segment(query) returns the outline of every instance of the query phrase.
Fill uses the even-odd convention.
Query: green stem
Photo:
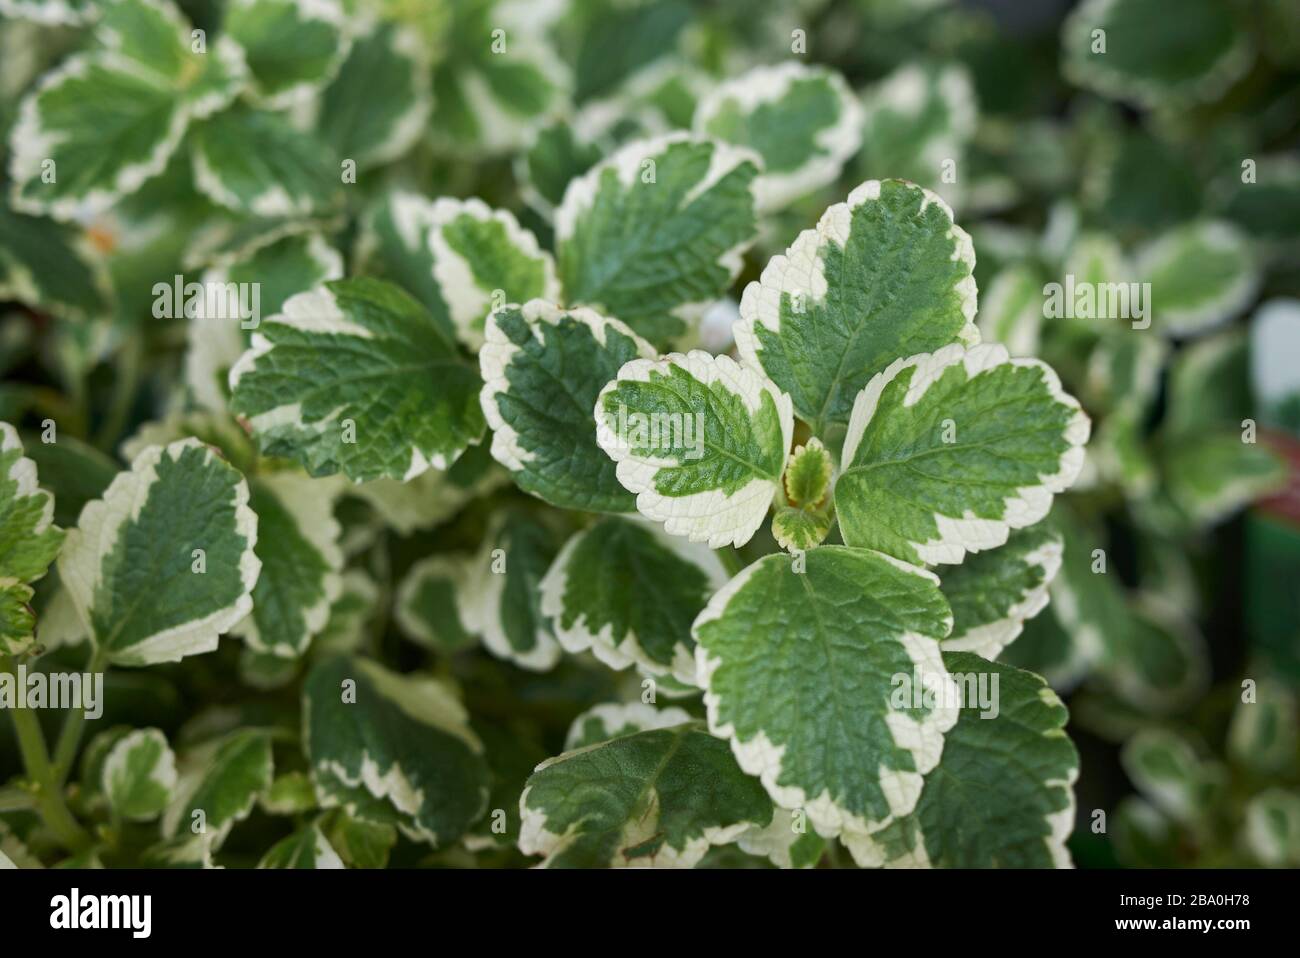
[[[45,823],[65,847],[74,852],[90,845],[90,837],[71,814],[64,800],[60,781],[56,778],[54,768],[51,764],[44,737],[38,721],[33,711],[25,707],[16,707],[9,710],[14,726],[21,754],[27,774],[36,787],[31,799]],[[0,669],[17,678],[17,671],[11,659],[5,656],[0,658]]]
[[[56,783],[61,787],[66,780],[76,756],[83,732],[85,720],[85,708],[77,708],[66,718],[56,745],[53,764],[53,771]],[[96,647],[85,670],[92,675],[104,671],[108,658],[107,651],[102,647]]]
[[[733,577],[739,574],[746,566],[743,558],[736,549],[720,549],[716,552],[728,575]]]

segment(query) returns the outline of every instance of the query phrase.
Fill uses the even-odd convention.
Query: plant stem
[[[725,548],[717,550],[717,554],[725,569],[728,575],[733,577],[739,574],[746,567],[743,558],[737,550]]]
[[[57,785],[61,786],[65,782],[77,753],[85,723],[85,707],[76,709],[66,718],[56,745],[53,764],[53,771]],[[96,646],[85,670],[90,675],[104,671],[107,661],[107,651],[102,647]]]
[[[89,845],[90,837],[71,814],[64,800],[60,781],[56,777],[54,768],[51,764],[44,737],[35,713],[25,707],[16,707],[9,710],[13,722],[26,772],[37,788],[31,798],[45,823],[67,849],[77,851]],[[17,679],[17,672],[12,660],[4,655],[0,660],[0,669]]]

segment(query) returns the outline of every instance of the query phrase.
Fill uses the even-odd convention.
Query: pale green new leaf
[[[259,796],[269,788],[274,777],[270,735],[261,729],[241,729],[202,745],[181,758],[179,782],[173,792],[174,798],[164,814],[162,830],[165,836],[178,839],[193,834],[212,852],[221,846],[232,827],[250,814]]]
[[[951,343],[978,343],[973,249],[969,236],[954,224],[950,207],[931,192],[899,180],[873,181],[858,186],[845,202],[829,207],[814,230],[804,230],[785,254],[772,258],[759,280],[746,286],[733,332],[742,361],[765,374],[792,398],[797,414],[821,433],[827,424],[846,424],[856,395],[897,358],[935,350]]]
[[[760,210],[776,209],[834,181],[844,164],[861,146],[862,110],[841,75],[827,69],[789,61],[776,66],[756,68],[715,87],[697,106],[693,124],[696,132],[754,150],[763,159],[762,171],[754,183],[756,201]]]
[[[314,823],[301,828],[288,837],[278,842],[269,849],[256,866],[260,869],[340,869],[345,867],[342,860],[326,838],[318,824]]]
[[[829,453],[819,439],[812,437],[806,445],[796,447],[789,456],[784,478],[785,501],[776,507],[772,524],[772,533],[779,546],[793,553],[805,551],[818,545],[826,538],[832,523],[830,498],[833,462]]]
[[[295,771],[278,775],[260,799],[260,807],[269,814],[286,816],[297,815],[317,808],[314,787],[308,775],[302,772]]]
[[[481,635],[485,646],[492,654],[532,671],[546,671],[554,667],[561,653],[549,616],[542,607],[541,582],[560,549],[560,538],[548,524],[523,512],[511,511],[495,520],[486,532],[479,552],[471,563],[459,606],[465,626],[471,633]]]
[[[1006,543],[1000,547],[969,557],[960,565],[944,570],[941,588],[953,612],[953,629],[941,645],[946,652],[970,652],[993,660],[1020,634],[1026,621],[1037,615],[1048,604],[1050,584],[1060,569],[1064,542],[1059,533],[1044,523],[1010,533]]]
[[[653,348],[624,325],[582,307],[565,311],[539,299],[521,306],[507,306],[489,316],[485,343],[478,355],[484,384],[480,403],[493,434],[491,455],[509,470],[518,486],[557,506],[604,512],[623,512],[635,509],[635,500],[618,482],[613,461],[596,444],[591,412],[601,391],[632,359],[655,357]]]
[[[394,616],[400,628],[411,639],[432,650],[447,653],[477,645],[477,637],[466,625],[460,609],[470,573],[470,561],[466,556],[438,554],[427,558],[411,567],[398,588],[394,604]]]
[[[177,785],[175,758],[164,734],[158,729],[150,728],[132,731],[114,744],[104,760],[102,770],[102,788],[110,807],[116,815],[131,821],[149,821],[160,815],[167,806]]]
[[[921,792],[923,776],[938,763],[945,733],[957,719],[956,690],[942,661],[939,643],[951,628],[951,614],[933,574],[876,552],[825,545],[795,559],[772,554],[751,565],[716,594],[694,624],[699,682],[705,689],[710,731],[729,740],[743,770],[759,777],[775,802],[783,808],[804,810],[819,834],[867,833],[912,810]],[[935,693],[933,701],[894,694],[901,683],[918,683]],[[818,721],[809,722],[810,709],[817,709]]]
[[[945,734],[942,759],[926,776],[921,796],[913,812],[866,838],[852,837],[847,842],[858,863],[869,866],[982,868],[1005,867],[1032,868],[1070,867],[1070,857],[1065,844],[1074,826],[1074,783],[1078,775],[1079,755],[1064,731],[1068,714],[1063,704],[1041,677],[961,651],[944,654],[944,662],[963,691],[962,709],[956,724]]]
[[[336,73],[348,49],[349,38],[345,26],[343,9],[338,0],[233,0],[225,7],[224,33],[240,46],[252,77],[254,92],[263,106],[281,108],[303,102]]]
[[[674,353],[660,360],[637,359],[627,363],[600,393],[595,405],[596,441],[617,464],[616,477],[622,486],[637,496],[636,507],[646,517],[664,523],[666,531],[715,548],[746,543],[761,524],[778,490],[794,430],[790,398],[767,379],[729,358],[696,350],[688,354]]]
[[[575,653],[590,649],[595,656],[616,670],[635,665],[653,675],[669,674],[688,685],[695,681],[695,659],[691,625],[712,594],[726,582],[725,570],[713,552],[701,545],[684,542],[641,520],[608,517],[569,539],[541,582],[541,612],[553,619],[555,633],[564,650]]]
[[[461,357],[455,343],[438,328],[420,304],[389,283],[368,279],[335,281],[289,299],[282,314],[263,322],[252,345],[231,371],[232,412],[248,417],[263,454],[293,458],[315,476],[342,472],[355,482],[385,477],[408,480],[430,468],[445,469],[469,444],[477,442],[483,431],[477,370]]]
[[[215,650],[219,635],[247,615],[261,564],[254,551],[257,540],[257,517],[248,506],[249,490],[243,476],[197,439],[185,439],[166,446],[149,446],[109,486],[102,497],[84,507],[77,528],[69,531],[59,562],[59,575],[96,643],[116,665],[146,665]]]
[[[772,804],[758,782],[742,773],[725,742],[711,736],[701,723],[695,722],[668,728],[634,733],[564,754],[542,764],[529,780],[520,802],[522,823],[519,845],[525,855],[544,855],[543,867],[693,867],[713,845],[727,844],[753,825],[766,826],[773,814]]]
[[[31,607],[33,592],[30,586],[19,583],[0,585],[0,655],[17,656],[31,648],[37,619]]]
[[[304,742],[321,805],[344,808],[351,816],[374,823],[398,825],[411,838],[440,847],[458,839],[485,810],[488,796],[488,772],[480,742],[469,726],[465,710],[446,685],[431,677],[398,675],[367,659],[338,657],[320,662],[309,674],[304,687]]]
[[[1253,300],[1260,283],[1259,262],[1247,236],[1230,224],[1220,221],[1197,221],[1176,227],[1158,237],[1138,253],[1137,272],[1144,282],[1150,282],[1150,301],[1156,328],[1172,338],[1196,335],[1232,319]]]
[[[1244,508],[1256,499],[1286,487],[1288,468],[1284,461],[1266,445],[1243,441],[1246,435],[1239,429],[1200,429],[1169,438],[1161,448],[1161,466],[1167,491],[1174,502],[1195,525],[1204,527],[1216,524]]]
[[[679,707],[660,708],[639,702],[626,703],[605,703],[587,709],[573,720],[566,736],[564,748],[566,752],[608,741],[617,737],[647,730],[669,728],[692,721],[691,715]]]
[[[64,532],[53,524],[54,497],[39,488],[36,463],[26,457],[17,431],[8,423],[0,422],[0,589],[36,581],[42,577],[59,552],[65,537]]]
[[[739,273],[743,254],[756,237],[753,184],[759,168],[751,151],[678,133],[663,137],[632,142],[570,184],[555,217],[560,279],[567,302],[592,306],[604,314],[618,318],[659,348],[688,337],[694,321],[723,293]]]
[[[1074,398],[1063,392],[1055,372],[1037,360],[1011,359],[1002,345],[988,344],[967,349],[954,344],[935,353],[897,360],[859,393],[848,428],[835,503],[845,543],[884,551],[908,562],[959,563],[967,553],[1003,545],[1010,530],[1032,525],[1048,513],[1054,496],[1072,485],[1082,465],[1091,422]]]

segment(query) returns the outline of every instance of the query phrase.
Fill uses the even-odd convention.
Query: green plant
[[[1278,456],[1241,438],[1250,403],[1236,401],[1245,337],[1212,329],[1254,303],[1266,272],[1232,203],[1192,220],[1168,183],[1136,221],[1125,174],[1167,147],[1096,99],[1054,126],[977,69],[1001,49],[975,13],[892,4],[827,4],[807,20],[825,55],[804,59],[807,29],[770,36],[738,5],[340,0],[0,0],[0,45],[30,50],[3,78],[7,160],[0,203],[0,297],[22,306],[3,317],[0,466],[0,695],[16,734],[0,768],[0,861],[116,866],[1060,866],[1070,864],[1080,763],[1066,721],[1122,746],[1123,764],[1141,793],[1113,809],[1113,853],[1128,864],[1285,864],[1300,823],[1294,796],[1294,698],[1280,679],[1261,681],[1260,708],[1228,721],[1189,608],[1185,546],[1282,480]],[[1081,5],[1061,27],[1062,71],[1078,85],[1152,105],[1190,93],[1209,101],[1244,75],[1243,52],[1207,0],[1195,83],[1181,59],[1124,55],[1090,70],[1086,27],[1099,16],[1118,37],[1151,12],[1147,0]],[[1140,581],[1108,573],[1113,526],[1138,530]],[[1074,296],[1074,283],[1126,296],[1120,317]],[[873,26],[859,50],[834,46],[844,16]],[[992,221],[1009,196],[1024,212],[1013,226]]]

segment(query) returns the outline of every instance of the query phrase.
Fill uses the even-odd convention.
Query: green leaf
[[[760,375],[728,358],[696,350],[686,355],[675,353],[661,360],[639,359],[626,363],[596,399],[596,441],[617,464],[617,480],[637,498],[637,509],[646,517],[664,523],[666,531],[715,548],[746,543],[761,524],[778,489],[792,437],[793,419],[789,397]]]
[[[340,594],[343,557],[339,544],[341,529],[333,514],[336,487],[331,483],[291,473],[263,475],[250,482],[250,505],[258,518],[259,535],[255,551],[263,566],[252,596],[252,611],[246,619],[232,627],[232,632],[244,638],[251,649],[289,659],[303,655],[312,639],[327,623],[331,605]]]
[[[21,212],[49,215],[64,222],[97,215],[162,171],[182,141],[189,116],[167,77],[116,54],[92,53],[73,56],[45,76],[24,101],[10,136],[10,165],[13,207]]]
[[[638,732],[564,754],[541,764],[521,797],[522,826],[519,845],[526,855],[544,855],[543,867],[693,867],[712,845],[727,844],[752,825],[766,825],[772,817],[772,806],[759,783],[743,774],[725,743],[709,735],[701,723],[688,723],[671,728]]]
[[[1296,867],[1300,862],[1300,794],[1274,787],[1252,797],[1245,810],[1244,838],[1247,846],[1264,865],[1271,867]]]
[[[477,199],[460,200],[443,198],[434,202],[428,213],[427,253],[438,292],[458,336],[472,351],[477,351],[484,341],[484,324],[491,310],[507,303],[523,302],[537,298],[554,301],[560,297],[553,261],[548,253],[540,248],[534,235],[521,227],[510,212],[492,209]]]
[[[254,90],[259,103],[270,108],[281,108],[305,101],[326,81],[335,74],[348,48],[343,9],[335,0],[234,0],[225,7],[224,33],[240,46],[254,82]]]
[[[0,589],[41,579],[59,552],[65,537],[64,532],[53,524],[54,498],[39,488],[36,463],[22,455],[24,451],[16,429],[7,423],[0,422]]]
[[[359,171],[398,159],[413,147],[427,127],[432,105],[428,56],[417,34],[396,24],[380,23],[374,30],[354,39],[349,52],[334,79],[323,92],[316,122],[316,133],[320,140],[329,145],[333,156],[354,160]]]
[[[741,834],[737,840],[738,846],[748,854],[765,857],[775,866],[785,869],[800,868],[813,868],[819,863],[827,847],[827,841],[807,826],[807,815],[800,810],[785,809],[776,807],[770,824],[763,828],[755,828]]]
[[[84,507],[77,528],[68,532],[58,571],[95,643],[118,665],[146,665],[215,650],[220,635],[248,613],[261,564],[254,552],[257,536],[257,516],[248,508],[249,488],[239,473],[195,438],[148,448],[135,458],[129,471],[118,474],[103,496]]]
[[[1231,6],[1212,0],[1187,0],[1179,5],[1177,30],[1169,30],[1168,6],[1159,0],[1089,0],[1074,9],[1062,27],[1063,71],[1073,83],[1108,96],[1147,106],[1215,100],[1248,70],[1254,58],[1246,34],[1240,29]],[[1104,32],[1104,49],[1097,44],[1097,30]]]
[[[965,554],[1004,544],[1009,530],[1031,525],[1046,516],[1055,495],[1072,485],[1082,466],[1090,422],[1074,398],[1063,392],[1055,372],[1038,360],[1010,359],[1004,346],[989,344],[966,349],[954,344],[931,354],[897,360],[866,387],[854,403],[836,489],[836,508],[846,544],[882,550],[904,560],[929,564],[961,562]]]
[[[36,618],[31,606],[33,591],[29,586],[19,583],[0,585],[0,655],[15,656],[23,654],[34,645]]]
[[[729,740],[743,770],[760,778],[774,801],[783,808],[804,810],[820,835],[865,834],[912,810],[921,792],[922,777],[938,763],[945,733],[957,719],[956,690],[941,659],[939,643],[951,626],[951,614],[933,574],[879,553],[825,545],[806,554],[797,564],[784,555],[770,555],[751,565],[715,596],[694,624],[699,681],[705,689],[710,731]],[[936,694],[932,702],[899,693],[901,686],[917,681]],[[817,710],[817,722],[808,721],[810,708]]]
[[[238,106],[222,112],[198,125],[194,130],[192,155],[195,187],[212,202],[240,214],[262,217],[304,217],[330,207],[341,183],[339,172],[331,165],[328,149],[310,135],[297,130],[279,115]]]
[[[896,177],[935,190],[954,203],[962,197],[957,183],[943,181],[944,161],[952,161],[959,169],[975,130],[978,114],[972,80],[967,70],[957,63],[906,62],[865,93],[864,101],[863,149],[856,167],[867,178]]]
[[[840,74],[820,67],[809,67],[795,61],[757,68],[717,86],[699,102],[694,120],[695,131],[736,145],[752,148],[764,163],[754,187],[759,210],[773,210],[835,181],[843,165],[861,146],[862,110]]]
[[[267,790],[261,797],[260,805],[268,814],[289,816],[311,811],[317,808],[314,787],[310,779],[305,773],[295,771],[278,775]]]
[[[1070,867],[1070,857],[1065,844],[1074,826],[1074,783],[1078,775],[1079,755],[1063,730],[1069,714],[1041,677],[964,652],[945,653],[944,662],[964,692],[963,706],[956,724],[945,735],[941,761],[927,776],[916,810],[867,838],[849,840],[849,847],[860,864],[974,868],[1012,867],[1029,868]]]
[[[490,781],[489,813],[475,825],[463,839],[465,847],[473,852],[517,845],[519,834],[519,799],[533,770],[551,754],[541,743],[529,721],[495,721],[479,717],[471,725],[485,746]]]
[[[1137,272],[1150,285],[1149,297],[1157,328],[1166,335],[1180,337],[1199,334],[1236,316],[1253,300],[1260,283],[1258,260],[1246,236],[1235,227],[1220,221],[1198,221],[1174,228],[1149,244],[1138,254]]]
[[[829,502],[833,465],[830,455],[820,441],[813,436],[806,445],[797,447],[791,453],[785,470],[784,483],[786,502],[777,506],[773,517],[772,532],[779,546],[791,552],[805,551],[818,545],[825,539],[831,527],[832,519]]]
[[[481,744],[470,728],[463,707],[443,683],[430,677],[398,675],[373,662],[358,658],[336,658],[323,661],[309,673],[304,688],[304,742],[322,806],[343,808],[353,817],[381,824],[396,824],[411,838],[440,847],[458,839],[487,807],[488,775]]]
[[[1038,352],[1040,330],[1044,313],[1043,283],[1037,270],[1028,264],[1016,264],[997,273],[984,296],[978,319],[980,340],[1004,344],[1013,357],[1030,357]]]
[[[636,503],[615,477],[615,466],[596,443],[591,414],[601,390],[633,359],[654,357],[654,348],[617,320],[609,320],[586,308],[563,310],[539,299],[521,306],[507,306],[489,316],[485,344],[478,355],[484,385],[481,397],[482,410],[493,432],[492,456],[509,470],[518,486],[557,506],[607,512],[631,511]]]
[[[1109,655],[1099,665],[1104,680],[1119,698],[1144,714],[1155,715],[1176,713],[1201,699],[1205,692],[1209,677],[1209,654],[1203,637],[1193,622],[1168,598],[1150,593],[1139,593],[1131,603],[1124,632],[1108,636],[1112,647]]]
[[[1060,533],[1043,524],[1012,532],[1003,546],[967,558],[964,563],[945,571],[940,585],[954,615],[954,628],[942,644],[944,651],[973,653],[988,658],[996,658],[1021,632],[1026,621],[1036,616],[1048,604],[1048,589],[1060,568],[1063,551],[1063,541]]]
[[[116,814],[130,821],[149,821],[160,815],[167,806],[177,785],[177,773],[174,756],[163,733],[156,728],[133,730],[114,744],[104,760],[102,772],[102,788],[110,806]]]
[[[1192,823],[1208,812],[1206,797],[1216,785],[1217,771],[1215,766],[1202,762],[1189,742],[1177,733],[1159,728],[1149,728],[1141,731],[1126,743],[1121,753],[1121,761],[1128,776],[1139,790],[1164,812],[1179,822]]]
[[[263,454],[293,458],[315,476],[342,472],[355,482],[386,477],[409,480],[431,467],[444,469],[483,433],[483,418],[477,402],[479,376],[417,302],[388,283],[368,279],[335,281],[289,299],[282,314],[263,323],[252,345],[231,371],[232,411],[248,417]]]
[[[41,485],[54,496],[54,521],[61,526],[74,526],[81,510],[86,503],[101,496],[119,470],[118,463],[88,443],[67,435],[59,435],[56,442],[42,443],[37,436],[31,436],[26,443],[26,449],[38,468],[41,476]]]
[[[0,197],[0,298],[15,300],[35,308],[78,319],[98,317],[110,308],[111,290],[106,271],[81,232],[44,218],[25,216],[11,211]]]
[[[618,737],[648,730],[669,728],[693,721],[691,717],[685,710],[675,707],[660,708],[639,702],[626,703],[605,703],[589,708],[576,717],[570,725],[565,741],[565,753],[611,740]]]
[[[411,567],[397,590],[394,612],[397,623],[409,638],[432,650],[447,653],[471,647],[477,644],[477,636],[465,625],[461,610],[462,597],[466,589],[470,572],[470,561],[464,556],[438,554],[422,560]]]
[[[658,347],[687,337],[692,325],[738,276],[743,254],[756,237],[753,184],[758,168],[751,152],[679,133],[660,138],[632,142],[570,184],[555,217],[560,279],[568,302],[587,305],[621,320]]]
[[[165,836],[178,839],[196,834],[209,851],[215,851],[224,841],[232,827],[250,814],[258,798],[272,784],[273,764],[270,737],[264,730],[241,729],[198,747],[181,760],[179,782],[174,792],[174,798],[164,815],[162,831]]]
[[[856,394],[898,357],[934,350],[951,343],[978,343],[973,250],[969,236],[953,223],[951,209],[934,194],[900,180],[864,182],[850,194],[847,202],[829,207],[814,230],[804,230],[785,254],[770,260],[759,281],[748,284],[740,302],[741,319],[732,328],[743,363],[764,373],[792,397],[797,414],[821,434],[826,424],[846,424]]]
[[[361,569],[348,569],[343,574],[340,594],[331,606],[326,626],[314,640],[314,651],[322,655],[347,653],[356,651],[364,641],[369,624],[374,618],[379,607],[379,591],[372,578]]]
[[[390,479],[378,479],[356,485],[347,490],[348,494],[364,500],[374,511],[383,524],[404,536],[418,530],[432,528],[448,520],[474,500],[509,482],[508,474],[496,466],[485,445],[470,446],[445,473],[430,470],[407,482]]]
[[[548,43],[547,31],[564,6],[520,0],[476,0],[451,5],[437,15],[450,15],[444,47],[446,51],[433,76],[434,113],[431,124],[438,146],[458,154],[498,153],[524,146],[532,130],[563,101],[570,85],[569,70]]]
[[[1221,522],[1259,498],[1286,487],[1289,469],[1279,456],[1266,446],[1246,442],[1240,429],[1219,430],[1202,428],[1167,440],[1161,449],[1161,466],[1168,494],[1184,513],[1198,526],[1209,526]]]
[[[726,582],[726,575],[717,557],[705,547],[668,536],[660,528],[637,520],[609,517],[570,538],[541,582],[541,611],[554,620],[555,635],[565,650],[574,653],[590,649],[597,658],[616,670],[635,664],[652,675],[670,674],[683,683],[694,684],[696,668],[691,625],[712,594]]]
[[[342,860],[333,848],[318,824],[314,823],[301,828],[288,837],[278,842],[268,850],[256,866],[260,869],[340,869],[345,867]]]
[[[482,636],[484,644],[492,654],[532,671],[546,671],[554,667],[561,654],[549,617],[542,608],[541,582],[559,550],[560,538],[547,524],[519,511],[510,511],[494,521],[485,533],[479,553],[472,562],[460,607],[462,617],[468,631]]]
[[[515,171],[522,197],[529,206],[547,218],[552,218],[555,210],[562,202],[568,184],[592,168],[604,156],[601,148],[587,137],[575,121],[556,119],[539,130],[531,146],[516,158]]]
[[[360,821],[340,811],[336,811],[329,818],[325,827],[328,840],[339,856],[348,866],[358,868],[384,868],[387,864],[389,855],[397,840],[396,828],[386,825],[381,825]]]
[[[343,276],[343,259],[319,234],[310,232],[286,236],[260,248],[234,262],[209,269],[203,275],[203,283],[206,290],[231,289],[227,284],[243,284],[242,289],[257,291],[248,295],[252,316],[234,315],[230,309],[199,310],[197,315],[187,318],[188,347],[185,364],[186,379],[196,404],[209,410],[225,412],[229,401],[228,371],[251,344],[251,328],[259,324],[261,319],[279,313],[292,295]]]
[[[1251,769],[1265,774],[1285,772],[1293,767],[1296,761],[1297,723],[1297,708],[1295,696],[1285,684],[1266,678],[1259,681],[1249,701],[1243,689],[1241,701],[1236,705],[1228,731],[1227,752],[1231,758]]]

